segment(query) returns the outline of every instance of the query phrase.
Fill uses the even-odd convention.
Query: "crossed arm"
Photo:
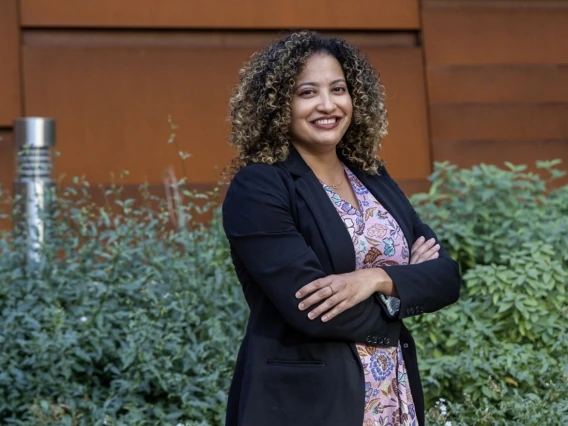
[[[335,275],[331,275],[314,281],[301,288],[296,294],[297,299],[303,299],[298,306],[300,310],[304,311],[323,301],[320,305],[311,310],[307,315],[312,320],[321,316],[321,320],[327,322],[346,310],[377,293],[392,297],[398,297],[398,293],[391,278],[385,270],[381,268],[360,269],[350,273]],[[416,264],[439,258],[440,243],[439,245],[433,237],[427,240],[421,235],[411,248],[411,256],[409,264]]]

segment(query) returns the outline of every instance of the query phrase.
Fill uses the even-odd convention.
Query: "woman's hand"
[[[339,275],[331,275],[314,281],[301,288],[295,295],[299,299],[306,297],[299,305],[299,310],[306,310],[320,302],[325,301],[307,314],[310,319],[315,319],[323,314],[322,321],[329,321],[340,313],[365,300],[376,292],[382,293],[388,296],[397,296],[396,289],[387,273],[382,268],[359,269],[353,272]],[[439,257],[439,251],[440,247],[433,238],[428,240],[420,236],[412,246],[410,264],[416,264],[435,259]]]
[[[324,301],[307,315],[311,319],[315,319],[323,314],[322,319],[323,322],[329,321],[340,313],[365,300],[378,291],[382,292],[389,287],[392,289],[392,281],[383,269],[379,268],[371,268],[369,269],[362,269],[349,273],[337,275],[331,275],[314,281],[301,288],[296,294],[296,297],[300,299],[310,295],[299,304],[299,310],[306,310],[312,306],[322,301]]]
[[[421,263],[425,261],[436,259],[439,257],[439,253],[440,245],[436,243],[434,238],[427,240],[422,236],[417,239],[411,249],[411,256],[409,264],[416,264]]]

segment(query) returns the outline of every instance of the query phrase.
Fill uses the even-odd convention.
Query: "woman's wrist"
[[[391,278],[386,272],[383,268],[373,268],[368,270],[373,273],[373,280],[375,287],[375,291],[382,294],[386,296],[398,296],[398,294]]]

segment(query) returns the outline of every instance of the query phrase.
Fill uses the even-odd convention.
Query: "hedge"
[[[221,425],[233,366],[249,313],[231,265],[228,246],[221,228],[215,193],[201,194],[183,190],[179,183],[174,189],[176,203],[149,195],[147,187],[141,187],[141,202],[123,198],[119,187],[105,194],[108,202],[103,206],[92,203],[87,182],[77,180],[74,186],[58,190],[49,241],[42,250],[46,263],[34,271],[24,265],[26,241],[23,234],[5,231],[0,238],[0,423],[7,425]],[[459,302],[445,310],[408,321],[418,345],[430,425],[568,425],[568,186],[558,186],[557,162],[538,163],[549,180],[527,171],[525,167],[508,164],[505,169],[483,164],[466,170],[444,163],[435,165],[430,192],[414,196],[412,200],[423,219],[431,225],[459,262],[466,280]],[[211,215],[207,225],[198,220],[204,211]],[[0,200],[7,206],[13,201],[0,193]]]

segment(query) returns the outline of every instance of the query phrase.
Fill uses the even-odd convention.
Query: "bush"
[[[221,425],[231,374],[248,313],[230,261],[228,246],[220,226],[219,211],[213,207],[215,193],[199,194],[185,191],[178,185],[172,186],[174,196],[162,201],[141,188],[142,202],[122,198],[119,187],[108,193],[106,206],[97,206],[88,198],[87,183],[77,181],[75,186],[57,193],[54,227],[43,252],[47,261],[39,270],[25,268],[25,239],[19,233],[5,232],[0,237],[0,397],[0,423],[8,425]],[[412,197],[420,216],[434,228],[463,268],[465,282],[459,303],[435,313],[407,321],[417,341],[430,425],[501,425],[568,424],[568,288],[568,186],[550,189],[550,182],[511,164],[506,170],[484,165],[462,170],[447,164],[436,164],[430,192]],[[561,175],[553,162],[539,164],[554,177]],[[213,215],[207,227],[197,220],[203,210]]]
[[[458,303],[439,312],[413,319],[410,323],[420,349],[420,363],[431,424],[522,425],[548,424],[559,425],[568,424],[568,237],[568,187],[550,189],[550,183],[564,174],[554,168],[558,162],[539,162],[539,166],[551,175],[551,179],[545,181],[539,175],[525,172],[525,166],[508,165],[508,171],[487,164],[460,171],[448,164],[437,164],[429,194],[418,194],[412,199],[420,215],[435,228],[461,266],[464,273],[464,286]]]
[[[145,203],[136,206],[133,200],[120,200],[120,194],[108,194],[108,207],[97,206],[89,201],[86,183],[78,193],[72,188],[62,191],[57,201],[56,224],[48,244],[43,251],[48,260],[42,270],[34,272],[24,267],[25,242],[22,236],[6,232],[0,239],[0,366],[0,423],[4,425],[221,425],[236,350],[243,333],[247,314],[240,288],[236,282],[218,212],[214,214],[209,227],[197,223],[174,230],[170,224],[171,208],[143,192]],[[198,202],[205,194],[185,194],[187,203],[176,207],[177,216],[189,216],[203,210]]]

